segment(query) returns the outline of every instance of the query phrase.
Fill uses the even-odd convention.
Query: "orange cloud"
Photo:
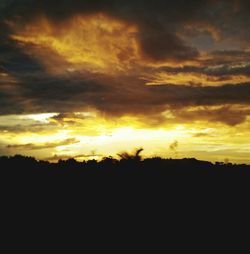
[[[21,30],[15,22],[10,24],[13,31],[12,39],[24,44],[33,45],[33,49],[38,56],[42,56],[41,51],[51,50],[54,53],[73,66],[68,70],[73,72],[74,66],[82,66],[85,70],[98,71],[105,71],[122,70],[128,68],[131,62],[138,58],[136,38],[135,34],[137,30],[136,26],[130,25],[110,17],[103,14],[97,14],[84,16],[77,15],[68,20],[61,23],[54,23],[43,17],[38,18],[31,23],[25,25]],[[43,62],[47,58],[51,59],[51,53],[47,52],[46,56],[41,57]]]
[[[237,75],[217,76],[213,76],[202,73],[172,73],[161,72],[151,75],[146,75],[145,78],[147,81],[147,85],[162,85],[160,84],[167,85],[182,85],[203,86],[220,86],[228,84],[238,84],[243,83],[250,82],[250,77],[246,75]]]

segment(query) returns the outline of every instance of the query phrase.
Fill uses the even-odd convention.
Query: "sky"
[[[0,155],[11,155],[20,154],[52,161],[60,159],[74,158],[78,160],[91,159],[100,159],[106,156],[114,156],[124,151],[132,152],[137,148],[144,148],[144,157],[160,156],[166,158],[188,158],[193,157],[203,160],[250,164],[250,10],[250,2],[246,0],[178,0],[172,1],[154,0],[63,0],[59,1],[43,0],[0,0]]]

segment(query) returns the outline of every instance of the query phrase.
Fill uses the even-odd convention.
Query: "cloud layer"
[[[249,12],[249,2],[244,0],[226,1],[201,0],[185,1],[181,0],[171,1],[150,0],[124,1],[62,0],[59,5],[56,1],[37,1],[33,0],[11,1],[1,1],[0,12],[1,41],[0,46],[0,115],[54,112],[65,113],[88,111],[96,111],[109,117],[116,117],[124,115],[135,115],[147,122],[157,118],[160,122],[170,121],[163,112],[170,111],[174,118],[184,121],[196,120],[222,122],[228,125],[236,125],[247,120],[249,114],[250,90],[250,39],[248,31],[250,23]]]

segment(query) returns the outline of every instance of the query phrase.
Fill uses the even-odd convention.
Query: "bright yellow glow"
[[[19,136],[19,142],[24,144],[29,143],[39,144],[53,142],[64,140],[70,137],[69,136],[68,134],[71,132],[68,130],[58,130],[60,131],[55,131],[53,134],[47,135],[46,134],[40,135],[36,133],[28,135]]]
[[[100,159],[106,156],[114,156],[124,151],[132,151],[140,146],[144,148],[143,155],[146,157],[157,156],[178,158],[189,157],[195,157],[199,159],[215,161],[223,161],[228,158],[230,162],[245,163],[250,163],[249,155],[250,153],[250,119],[239,125],[235,126],[230,126],[220,123],[210,122],[203,120],[187,123],[178,124],[174,122],[167,124],[162,124],[158,127],[153,127],[147,126],[135,117],[127,116],[115,119],[106,119],[93,112],[75,113],[76,119],[72,116],[61,121],[72,120],[66,125],[51,119],[55,119],[54,114],[44,114],[17,116],[2,116],[0,127],[6,125],[10,127],[14,127],[25,121],[28,126],[32,126],[38,123],[41,125],[41,130],[35,131],[31,127],[29,132],[20,130],[0,131],[0,137],[1,143],[9,154],[14,154],[19,153],[43,159],[55,160],[58,158],[67,158],[74,157],[78,160],[91,159]],[[178,142],[176,147],[170,148],[172,143]],[[7,145],[18,145],[8,149]],[[194,109],[190,108],[188,112],[195,112]],[[31,149],[34,144],[36,149]],[[48,119],[49,116],[53,118]]]

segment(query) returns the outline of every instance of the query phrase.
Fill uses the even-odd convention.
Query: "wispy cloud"
[[[74,144],[79,143],[79,141],[73,138],[72,138],[61,141],[55,142],[51,142],[40,144],[35,144],[31,143],[25,144],[17,144],[9,145],[5,148],[9,149],[13,149],[22,150],[22,149],[27,150],[36,150],[49,149],[58,147],[63,146],[71,145]]]

